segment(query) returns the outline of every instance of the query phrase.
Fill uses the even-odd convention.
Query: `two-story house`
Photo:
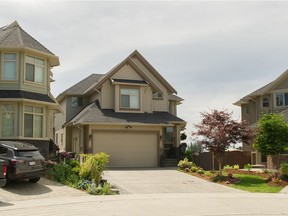
[[[242,120],[246,122],[250,127],[257,127],[257,122],[263,113],[288,113],[285,111],[288,107],[288,69],[278,77],[278,78],[257,90],[249,94],[242,98],[233,105],[241,106],[241,114]],[[243,144],[243,150],[251,152],[251,164],[260,164],[266,162],[266,156],[255,150],[252,145]]]
[[[160,166],[160,162],[163,157],[175,157],[180,143],[180,132],[186,125],[185,121],[177,117],[177,105],[181,103],[182,99],[176,95],[176,91],[138,51],[134,51],[125,59],[106,74],[93,74],[84,79],[59,95],[56,99],[64,110],[64,114],[56,114],[55,120],[56,142],[64,150],[79,153],[91,153],[104,152],[110,155],[109,167],[155,167]]]
[[[51,52],[21,28],[16,21],[8,25],[0,28],[0,140],[11,140],[24,141],[33,144],[38,147],[43,155],[47,157],[49,153],[49,145],[50,139],[53,139],[54,134],[53,130],[54,120],[54,113],[60,110],[59,105],[50,92],[50,83],[52,79],[52,74],[51,69],[60,64],[58,57]]]

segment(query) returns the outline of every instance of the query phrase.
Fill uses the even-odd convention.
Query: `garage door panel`
[[[158,164],[157,137],[157,133],[153,132],[149,133],[129,132],[124,131],[120,132],[97,131],[93,133],[93,146],[94,152],[104,152],[111,156],[110,157],[108,166],[111,167],[156,167]]]

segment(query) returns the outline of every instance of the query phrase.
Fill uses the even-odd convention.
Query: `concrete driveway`
[[[44,178],[41,178],[39,182],[37,183],[31,183],[28,181],[19,181],[11,182],[11,185],[8,186],[4,188],[0,188],[0,203],[2,202],[19,201],[35,199],[51,198],[54,197],[54,198],[64,196],[83,196],[87,195],[86,193],[76,189],[71,188],[67,186],[51,181]]]
[[[122,170],[118,169],[105,171],[103,178],[108,180],[108,182],[115,186],[120,190],[120,194],[148,194],[171,193],[230,193],[234,192],[239,193],[245,193],[245,192],[225,186],[203,180],[178,171],[176,169],[162,168],[156,168],[154,169],[128,169]]]

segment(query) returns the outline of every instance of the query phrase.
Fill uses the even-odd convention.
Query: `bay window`
[[[25,76],[25,80],[37,83],[44,83],[44,78],[45,72],[44,74],[45,68],[45,62],[44,60],[29,56],[26,56],[25,61],[25,68],[26,72]]]
[[[4,53],[4,61],[3,74],[2,79],[5,80],[16,80],[16,53]]]
[[[15,124],[15,107],[14,105],[4,104],[2,105],[1,106],[1,136],[4,137],[14,137],[14,133],[15,129],[14,130]]]
[[[120,91],[120,108],[123,109],[140,109],[140,89],[138,88],[121,88]]]
[[[43,136],[43,123],[44,109],[41,107],[25,106],[24,109],[24,137],[38,138],[42,138]]]

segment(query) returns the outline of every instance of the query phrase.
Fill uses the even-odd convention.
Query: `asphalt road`
[[[238,215],[288,215],[288,194],[265,194],[244,192],[216,184],[204,181],[174,170],[156,170],[115,170],[105,171],[104,177],[113,183],[115,183],[120,187],[121,195],[107,196],[92,196],[78,190],[67,187],[45,179],[36,184],[32,184],[27,181],[18,182],[5,189],[0,189],[0,215],[11,216],[68,216],[80,215],[115,216],[164,216],[207,215]]]

